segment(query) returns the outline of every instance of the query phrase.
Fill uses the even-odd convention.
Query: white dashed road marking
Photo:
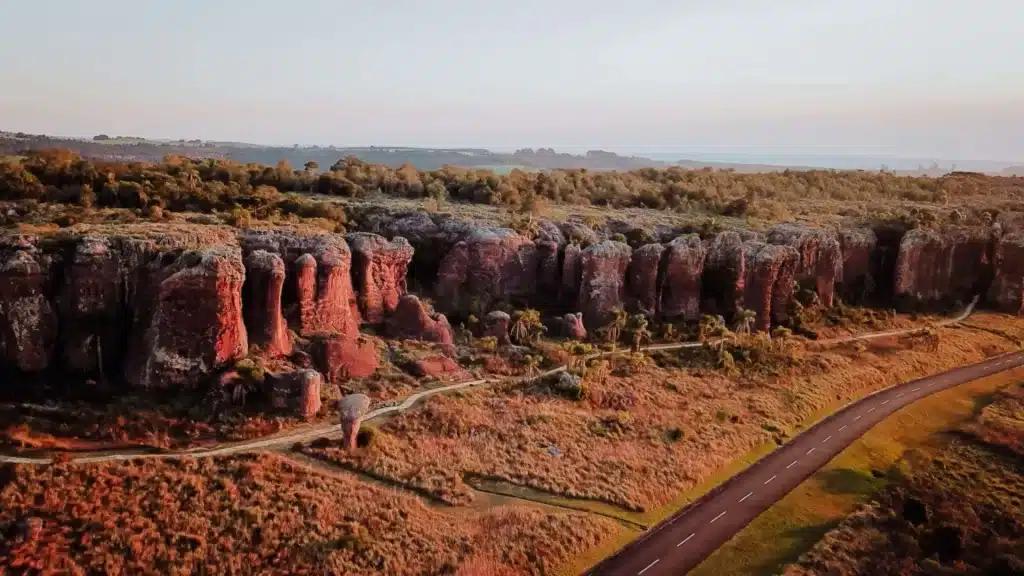
[[[886,400],[880,403],[882,404],[883,405],[884,405],[890,402],[890,400]]]
[[[808,455],[809,455],[815,451],[817,449],[815,448],[811,448],[805,453]]]
[[[825,443],[833,437],[831,435],[822,440],[822,443]]]
[[[855,421],[859,421],[864,416],[859,415],[853,420]]]
[[[743,502],[751,496],[753,495],[753,492],[750,492],[738,501],[741,503]]]
[[[773,476],[766,481],[762,484],[766,485],[774,480],[777,476]]]
[[[901,392],[897,394],[896,397],[900,397],[904,395],[904,394],[905,393]]]
[[[650,564],[638,573],[638,575],[642,575],[655,565],[660,561],[660,559],[656,559]]]
[[[709,522],[712,523],[713,523],[722,517],[726,514],[726,511],[724,511]]]
[[[691,533],[688,537],[681,541],[676,545],[676,547],[680,547],[695,536],[695,533]]]
[[[790,469],[791,468],[799,462],[796,460],[795,460],[789,464],[786,469]]]
[[[871,408],[867,411],[868,413],[872,412],[877,408],[873,407]]]
[[[918,388],[914,388],[912,391],[912,392],[916,392],[921,390],[921,389],[919,386]]]
[[[847,425],[843,425],[843,426],[839,428],[839,431],[841,431],[847,428]]]

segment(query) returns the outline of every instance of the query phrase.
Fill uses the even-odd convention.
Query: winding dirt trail
[[[217,446],[165,452],[121,451],[97,451],[59,460],[63,463],[89,464],[140,459],[173,459],[218,457],[271,449],[341,433],[342,425],[325,423],[306,427],[296,431],[257,439],[224,444]],[[381,406],[368,413],[362,420],[366,421],[407,410],[421,400],[433,395],[509,381],[531,382],[560,373],[568,369],[566,364],[531,377],[516,377],[505,379],[478,379],[420,391],[408,396],[400,403]],[[833,339],[819,342],[822,344],[833,344],[908,334],[918,332],[922,328],[912,328]],[[0,454],[0,463],[46,465],[54,463],[57,459],[50,457],[28,457]],[[641,348],[642,352],[668,351],[701,347],[707,344],[718,344],[717,340],[704,343],[694,342],[654,345]],[[938,322],[934,326],[947,326],[961,322],[972,314],[979,297],[975,297],[962,313],[955,317]],[[630,348],[596,353],[586,356],[587,360],[630,353]]]

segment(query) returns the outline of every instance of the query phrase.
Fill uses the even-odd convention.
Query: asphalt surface
[[[1024,365],[1024,352],[1015,352],[998,356],[985,361],[894,386],[878,392],[848,406],[812,427],[684,509],[639,537],[617,553],[587,571],[585,575],[654,576],[683,574],[695,567],[754,519],[878,423],[901,408],[928,395],[1000,372]]]

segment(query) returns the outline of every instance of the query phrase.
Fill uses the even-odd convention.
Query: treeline
[[[347,197],[364,197],[380,193],[397,197],[447,199],[503,206],[521,212],[538,212],[546,202],[617,207],[634,207],[743,216],[754,202],[763,201],[796,205],[808,200],[858,201],[871,206],[899,200],[944,204],[958,197],[985,196],[1000,201],[1022,198],[1024,178],[988,176],[964,173],[939,178],[898,176],[883,172],[800,171],[748,174],[725,171],[645,168],[626,172],[593,172],[583,169],[533,172],[517,170],[501,175],[490,170],[449,167],[425,172],[407,164],[396,168],[346,157],[322,172],[314,161],[298,169],[283,161],[273,166],[219,159],[198,160],[172,155],[157,163],[89,160],[67,150],[47,149],[0,161],[0,199],[71,203],[90,206],[142,209],[154,206],[175,211],[251,210],[255,216],[298,201],[281,193],[295,192]]]

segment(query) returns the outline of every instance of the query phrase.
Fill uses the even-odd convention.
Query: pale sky
[[[2,0],[0,15],[0,129],[77,136],[98,134],[229,140],[279,144],[541,146],[643,150],[765,150],[774,153],[870,154],[1024,161],[1024,0],[225,0]]]

